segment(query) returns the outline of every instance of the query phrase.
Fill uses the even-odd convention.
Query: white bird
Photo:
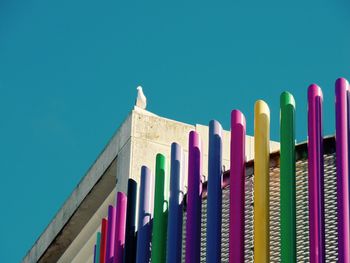
[[[144,94],[141,86],[138,86],[137,88],[137,92],[138,91],[135,105],[140,108],[142,109],[146,109],[147,104],[147,100]]]

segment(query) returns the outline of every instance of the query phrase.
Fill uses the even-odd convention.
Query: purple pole
[[[113,263],[114,258],[115,236],[116,215],[116,208],[110,205],[108,208],[108,224],[107,235],[106,254],[106,263]]]
[[[96,245],[94,245],[94,251],[93,262],[96,263],[97,262],[96,255]]]
[[[136,252],[136,263],[141,263],[150,262],[151,256],[151,241],[152,227],[151,223],[153,208],[153,182],[152,175],[150,169],[145,166],[142,166],[141,171],[140,189],[138,217],[137,247]]]
[[[187,207],[186,235],[186,244],[185,263],[200,263],[200,248],[201,226],[201,212],[202,184],[201,180],[202,174],[202,159],[201,152],[202,146],[200,137],[198,133],[192,130],[189,135],[189,152],[188,175]]]
[[[308,177],[309,199],[309,228],[310,250],[310,263],[325,263],[325,229],[324,206],[324,173],[323,146],[322,123],[322,105],[323,97],[321,89],[317,85],[313,84],[309,86],[308,93]]]
[[[348,84],[347,80],[343,78],[339,78],[336,82],[335,86],[336,100],[336,154],[337,176],[337,193],[338,225],[338,262],[344,263],[346,262],[350,262],[349,245],[350,247],[349,236],[349,197],[348,164],[348,149],[347,126],[347,94]]]
[[[245,218],[244,213],[245,215],[245,147],[246,123],[244,115],[239,110],[233,110],[231,113],[231,135],[230,158],[230,215],[229,238],[229,263],[244,263],[244,244],[245,224],[244,222]]]
[[[126,194],[122,192],[118,192],[117,195],[116,212],[116,216],[117,220],[115,228],[115,240],[114,259],[114,263],[123,263],[124,252],[125,244],[125,236],[126,220],[127,202],[127,198]]]

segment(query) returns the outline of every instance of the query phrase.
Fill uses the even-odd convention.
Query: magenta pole
[[[322,107],[323,97],[321,88],[314,84],[309,86],[308,93],[308,179],[309,201],[309,229],[310,263],[325,263],[325,228],[324,205],[324,173],[323,146],[322,123]]]
[[[115,240],[114,259],[114,263],[123,263],[124,259],[125,239],[126,219],[127,205],[127,198],[126,194],[122,192],[118,192],[117,195],[116,212],[116,216],[117,220],[115,228]]]
[[[338,78],[335,85],[336,103],[336,155],[337,177],[337,188],[338,230],[338,262],[343,263],[350,262],[350,257],[349,252],[350,247],[349,236],[349,196],[348,151],[347,124],[347,96],[348,84],[347,80],[343,78]]]
[[[114,257],[115,239],[115,235],[116,215],[116,208],[110,205],[108,208],[108,224],[107,235],[106,254],[106,263],[113,263]]]
[[[229,263],[244,263],[244,242],[245,226],[244,222],[245,218],[244,216],[245,212],[245,147],[246,123],[244,115],[239,110],[233,110],[231,113],[231,133],[230,156],[230,214],[229,237]]]
[[[187,207],[186,235],[186,244],[185,263],[200,263],[200,248],[201,226],[201,212],[202,184],[201,180],[202,172],[201,145],[201,140],[199,135],[196,131],[191,131],[189,135],[189,152],[188,175]]]

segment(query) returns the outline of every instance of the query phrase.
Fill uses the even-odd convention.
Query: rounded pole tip
[[[171,145],[171,151],[172,159],[179,160],[181,160],[182,154],[182,149],[181,145],[175,142],[174,141]]]
[[[182,148],[181,145],[176,142],[173,142],[171,145],[171,149],[175,151],[181,151]]]
[[[191,131],[189,135],[189,139],[190,147],[191,145],[195,147],[201,148],[200,135],[195,131]]]
[[[209,128],[212,134],[216,134],[221,135],[222,131],[222,127],[220,123],[219,122],[215,120],[211,120],[209,124]]]
[[[239,124],[243,126],[246,126],[246,122],[244,114],[240,111],[235,109],[231,111],[231,125],[234,125]]]
[[[345,90],[346,92],[349,88],[348,89],[349,83],[345,78],[338,78],[335,83],[335,85],[336,91],[340,91]]]
[[[157,160],[164,160],[165,158],[165,156],[163,154],[159,153],[158,152],[156,156]]]
[[[258,100],[257,102],[256,100],[255,107],[255,114],[264,114],[269,116],[270,114],[270,110],[267,103],[266,102],[262,100]]]
[[[120,195],[122,197],[126,197],[126,194],[123,192],[118,191],[117,194],[118,198]]]
[[[141,172],[144,173],[149,173],[150,171],[150,170],[147,166],[143,165],[141,168]]]
[[[287,91],[283,91],[285,92],[282,92],[280,98],[280,102],[281,106],[286,106],[290,105],[295,108],[295,101],[293,95]]]
[[[159,152],[156,156],[156,167],[159,168],[164,168],[165,166],[165,161],[166,159],[164,155],[160,153]]]
[[[127,196],[124,192],[117,192],[117,202],[121,202],[125,200]]]
[[[317,85],[315,84],[311,84],[308,89],[308,98],[311,99],[315,97],[319,97],[323,98],[323,94],[321,88]]]

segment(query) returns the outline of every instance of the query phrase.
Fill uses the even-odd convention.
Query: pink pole
[[[337,193],[338,223],[338,262],[344,263],[350,261],[349,221],[349,195],[348,152],[347,123],[347,97],[348,83],[346,79],[340,78],[336,82],[335,86],[336,102],[336,154],[337,176]]]
[[[126,220],[127,202],[127,198],[126,194],[122,192],[118,192],[117,194],[116,215],[117,220],[115,228],[115,238],[114,259],[114,263],[123,263],[124,252],[125,244],[125,236]]]
[[[321,89],[317,85],[313,84],[308,88],[308,179],[309,201],[309,224],[310,256],[310,263],[325,263],[325,229],[324,206],[324,172],[322,122],[322,107],[323,97]]]
[[[107,235],[106,254],[106,263],[113,263],[115,242],[115,234],[116,214],[116,208],[110,205],[108,208],[108,224]]]
[[[244,115],[239,110],[233,110],[231,113],[231,135],[230,158],[230,214],[229,237],[229,263],[244,263],[244,241],[245,225],[244,221],[245,219],[244,215],[245,211],[245,146],[246,124]]]

